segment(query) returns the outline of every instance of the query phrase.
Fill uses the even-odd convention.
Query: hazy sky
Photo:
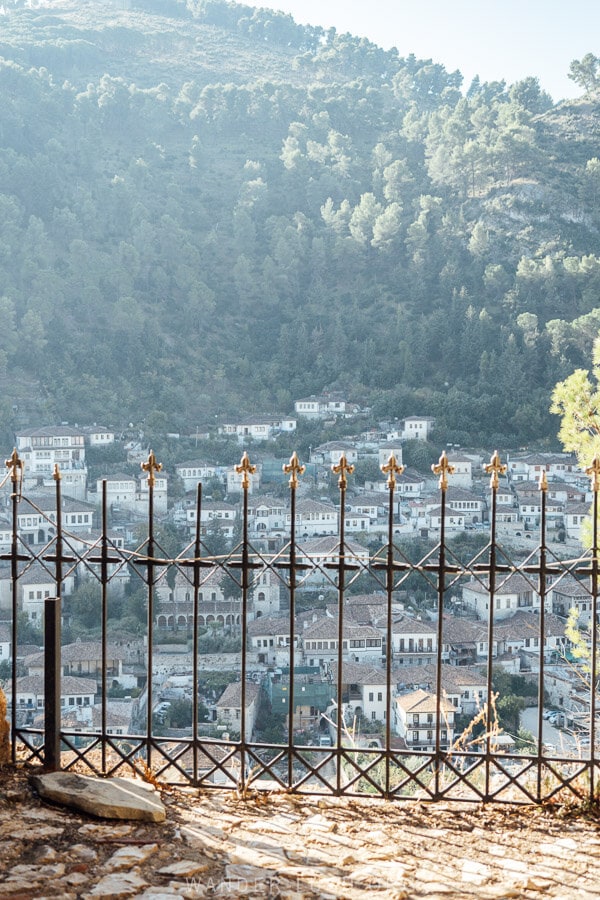
[[[463,86],[467,87],[474,76],[479,75],[482,81],[504,80],[509,84],[531,75],[539,78],[541,86],[550,93],[555,101],[580,95],[582,91],[567,78],[570,61],[582,58],[588,51],[600,56],[600,0],[274,0],[250,5],[278,9],[291,14],[298,23],[336,27],[337,32],[366,37],[383,48],[397,47],[401,57],[411,54],[441,63],[450,71],[461,70],[465,80]]]

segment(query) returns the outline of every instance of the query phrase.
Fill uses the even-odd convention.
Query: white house
[[[567,537],[571,540],[580,542],[582,535],[582,525],[586,520],[591,521],[589,504],[576,502],[574,503],[568,503],[565,508],[563,521]]]
[[[420,497],[423,493],[425,489],[425,478],[415,470],[409,470],[407,469],[398,480],[396,490],[401,497]]]
[[[27,675],[17,678],[16,684],[17,720],[31,722],[38,712],[43,712],[45,700],[43,675]],[[89,706],[93,705],[98,686],[94,680],[64,675],[61,679],[61,709],[65,711],[77,706]],[[8,696],[12,690],[12,683],[10,680],[5,687]]]
[[[339,635],[338,619],[327,616],[323,616],[310,624],[306,623],[299,635],[306,665],[326,667],[334,664],[338,657]],[[352,662],[381,663],[383,638],[379,630],[371,626],[361,625],[351,622],[343,622],[342,656]]]
[[[257,537],[262,537],[287,534],[289,529],[289,516],[287,503],[279,498],[267,496],[251,497],[248,502],[249,528]]]
[[[297,400],[294,405],[296,414],[301,417],[311,419],[325,419],[339,416],[346,417],[351,411],[349,405],[345,399],[341,394],[324,392],[321,396],[312,395],[308,397]]]
[[[226,491],[228,495],[241,493],[243,489],[242,482],[242,476],[235,469],[230,467],[226,471],[225,475],[226,481]],[[262,468],[261,464],[256,464],[256,471],[249,476],[249,485],[248,492],[250,495],[256,492],[260,489],[261,482]]]
[[[182,479],[184,486],[186,492],[195,490],[199,482],[205,483],[215,478],[221,477],[221,471],[220,467],[203,462],[199,460],[195,460],[175,465],[176,474]]]
[[[347,462],[352,465],[356,463],[358,459],[358,451],[354,445],[347,441],[330,441],[311,449],[309,462],[322,465],[337,465],[343,454],[346,458]]]
[[[380,467],[387,465],[391,455],[395,457],[396,462],[400,467],[402,464],[402,444],[400,440],[395,441],[387,441],[379,445],[378,450],[378,463]],[[386,477],[382,472],[382,478]]]
[[[149,485],[147,475],[132,476],[124,474],[117,474],[104,479],[98,479],[96,483],[96,501],[101,502],[103,481],[106,481],[106,500],[109,507],[115,512],[121,509],[125,509],[142,516],[147,516],[149,505]],[[167,512],[167,475],[163,472],[155,474],[153,493],[154,511],[160,514]]]
[[[56,596],[56,583],[52,576],[42,564],[34,563],[30,568],[26,569],[20,577],[18,583],[18,599],[22,612],[26,614],[31,623],[42,625],[45,600]],[[67,597],[74,591],[75,579],[73,571],[65,574],[62,584],[62,596]]]
[[[442,518],[444,518],[446,531],[451,532],[464,531],[466,522],[466,514],[462,511],[453,509],[450,505],[447,504],[444,517],[442,515],[442,506],[437,506],[428,510],[426,521],[426,527],[435,531],[441,530]]]
[[[247,630],[249,649],[254,652],[258,663],[273,666],[288,666],[290,661],[290,618],[274,618],[266,616],[261,617],[249,622]],[[298,647],[298,635],[295,633],[295,647]]]
[[[249,416],[237,421],[224,422],[218,429],[219,434],[236,437],[238,441],[242,445],[249,440],[258,441],[265,441],[272,440],[281,433],[288,434],[296,430],[297,422],[294,417],[286,416]]]
[[[386,679],[386,673],[384,669],[365,664],[346,662],[343,667],[342,702],[345,708],[352,710],[352,715],[362,715],[366,720],[386,722],[386,700],[387,696]],[[337,685],[337,670],[335,666],[332,670],[332,682]]]
[[[404,616],[392,624],[392,652],[395,666],[410,665],[425,665],[434,661],[437,650],[437,632],[434,626],[427,622],[408,616]]]
[[[543,471],[550,480],[554,479],[566,481],[572,481],[581,475],[581,471],[574,456],[567,454],[555,454],[536,453],[508,457],[507,466],[509,479],[516,481],[538,481]]]
[[[435,422],[435,418],[424,416],[411,416],[404,419],[402,425],[401,437],[405,440],[422,440],[427,441],[434,426]]]
[[[568,616],[572,608],[577,610],[578,619],[583,623],[588,623],[592,620],[593,608],[592,595],[589,584],[589,579],[583,582],[570,575],[565,575],[553,583],[549,589],[553,613],[564,618]]]
[[[87,442],[91,448],[100,448],[113,445],[115,441],[115,432],[105,426],[93,424],[95,425],[83,427],[81,430]]]
[[[453,487],[462,488],[469,491],[472,487],[473,483],[473,460],[469,457],[463,454],[457,453],[448,453],[448,461],[454,467],[454,471],[451,477],[451,483]]]
[[[512,574],[497,583],[495,590],[494,603],[494,619],[501,619],[511,617],[517,610],[524,609],[532,611],[540,609],[540,597],[530,581],[520,574]],[[470,581],[462,587],[463,602],[469,607],[481,618],[487,620],[489,613],[490,592],[484,583],[472,577]]]
[[[237,517],[237,507],[225,501],[203,501],[201,508],[200,527],[201,535],[205,535],[209,526],[218,524],[220,531],[224,537],[231,538],[234,534]],[[195,532],[197,520],[197,509],[195,505],[191,505],[186,508],[186,525],[191,535]]]
[[[338,510],[332,503],[307,499],[299,499],[296,505],[296,533],[299,538],[312,537],[338,534]],[[289,529],[291,513],[287,512],[286,520]]]
[[[216,704],[217,716],[217,722],[222,725],[226,725],[230,730],[239,734],[241,727],[241,714],[242,706],[240,682],[232,682],[225,689]],[[257,716],[260,692],[260,686],[251,682],[247,682],[245,696],[245,735],[249,740],[252,736]]]
[[[453,510],[464,513],[465,519],[465,524],[483,523],[486,509],[486,504],[482,497],[477,496],[470,491],[452,484],[447,491],[447,505]]]
[[[347,512],[344,519],[345,529],[347,533],[367,533],[371,530],[370,525],[370,518],[368,515],[352,512]]]
[[[303,565],[315,567],[312,571],[308,571],[303,577],[304,582],[308,584],[334,584],[337,574],[335,570],[340,560],[340,545],[337,536],[333,536],[304,540],[297,549],[297,562]],[[367,567],[369,562],[369,550],[351,539],[346,539],[344,553],[345,563],[350,567]]]
[[[441,686],[444,699],[453,705],[457,714],[466,714],[473,715],[480,709],[487,692],[487,682],[484,668],[480,666],[476,667],[458,667],[443,663],[441,674]],[[435,693],[437,682],[437,672],[435,664],[418,667],[404,667],[394,673],[395,687],[399,695],[420,689]]]
[[[393,726],[396,734],[403,738],[408,749],[430,751],[434,750],[436,738],[436,723],[437,701],[435,695],[422,689],[418,689],[395,697],[393,708],[395,716]],[[439,702],[440,714],[439,726],[440,730],[440,746],[446,750],[452,744],[454,736],[453,732],[455,709],[452,703],[440,698]]]
[[[551,613],[547,613],[544,618],[544,639],[542,643],[540,632],[540,618],[538,614],[529,611],[519,610],[510,617],[499,622],[495,629],[495,637],[497,641],[499,654],[517,655],[522,653],[533,654],[539,660],[543,642],[544,657],[549,661],[553,653],[563,653],[565,646],[565,624],[556,616]]]
[[[78,429],[68,426],[52,426],[24,430],[16,433],[16,448],[24,463],[23,487],[27,491],[43,485],[50,487],[54,485],[53,476],[55,466],[59,465],[64,495],[79,499],[85,499],[87,477],[87,469],[85,461],[85,443],[84,434]]]

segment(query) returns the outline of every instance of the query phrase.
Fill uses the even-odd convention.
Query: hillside
[[[475,83],[462,93],[462,76],[430,61],[398,57],[356,37],[297,26],[290,17],[219,0],[59,3],[32,9],[19,2],[5,4],[0,41],[0,317],[0,409],[4,429],[40,420],[144,421],[148,429],[185,430],[226,412],[289,412],[295,398],[333,386],[372,406],[376,415],[434,414],[447,440],[513,446],[552,438],[557,426],[548,413],[550,387],[577,365],[585,364],[600,323],[599,105],[595,96],[555,107],[533,78],[515,85]]]

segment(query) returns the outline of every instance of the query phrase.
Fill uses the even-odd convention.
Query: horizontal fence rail
[[[297,497],[305,470],[295,453],[283,470],[289,478],[289,531],[275,552],[250,535],[249,495],[255,469],[245,452],[236,470],[241,482],[241,531],[238,543],[227,553],[210,555],[202,528],[202,484],[197,487],[194,537],[176,558],[166,552],[154,510],[154,485],[160,465],[152,453],[143,465],[148,480],[148,515],[136,547],[123,547],[111,531],[105,481],[100,498],[100,534],[89,537],[63,525],[60,470],[55,468],[55,515],[49,514],[21,493],[23,465],[16,453],[6,462],[11,485],[12,535],[10,548],[0,556],[10,564],[12,677],[5,685],[11,722],[13,757],[54,769],[75,767],[108,777],[128,768],[164,782],[247,791],[264,788],[325,795],[370,795],[392,799],[459,800],[539,803],[553,799],[596,800],[598,783],[597,732],[598,500],[600,465],[596,460],[588,471],[592,488],[591,547],[574,558],[560,559],[548,542],[546,476],[539,481],[540,525],[529,552],[511,556],[498,537],[498,478],[507,471],[496,452],[485,469],[490,480],[485,545],[467,560],[447,536],[447,493],[454,471],[444,452],[432,470],[439,479],[439,530],[429,550],[415,559],[414,544],[396,533],[395,502],[403,468],[392,455],[384,466],[387,537],[375,553],[346,536],[347,496],[353,469],[343,454],[332,468],[339,481],[339,529],[321,549],[297,534]],[[495,688],[498,637],[503,621],[495,617],[511,578],[524,585],[528,608],[537,608],[529,638],[540,659],[528,677],[536,687],[533,743],[524,738],[519,749],[499,725],[498,711],[505,699]],[[44,598],[44,655],[31,665],[44,673],[44,701],[24,701],[26,686],[18,672],[23,614],[20,588],[35,567],[52,586],[52,595]],[[99,609],[97,652],[73,670],[61,641],[67,582],[96,584]],[[577,648],[564,638],[553,660],[545,650],[550,589],[573,578],[589,598],[589,625]],[[198,685],[217,664],[200,651],[200,632],[220,621],[234,651],[229,663],[236,670],[215,724],[204,723]],[[542,736],[549,685],[560,678],[573,678],[579,706],[564,710],[576,725],[568,746],[547,747]],[[191,683],[191,722],[180,728],[160,727],[160,683],[169,665]],[[124,600],[119,583],[126,574],[143,587],[145,624],[134,638],[113,633],[109,611]],[[109,694],[121,666],[114,647],[129,645],[128,666],[142,692],[127,707],[135,710],[134,727],[116,725]],[[480,621],[478,648],[461,646],[462,619],[448,615],[465,584],[487,596],[487,617]],[[264,653],[252,641],[257,632],[256,599],[265,584],[280,600],[281,631],[273,623]],[[460,683],[461,666],[447,663],[462,653],[477,666],[468,670],[480,687],[476,705],[466,717],[450,683]],[[80,700],[65,701],[65,674],[97,681],[87,723],[71,718]],[[257,712],[269,702],[284,723],[275,738],[255,740]],[[397,598],[419,590],[430,598],[428,619],[402,616]],[[43,523],[44,543],[28,543],[17,525],[25,502]],[[308,590],[325,594],[331,603],[315,633],[306,600]],[[160,651],[178,627],[188,640],[177,657]],[[368,623],[357,620],[356,600],[378,608]],[[406,659],[413,652],[423,661],[423,687]],[[375,723],[364,718],[364,708],[379,699]],[[208,615],[206,595],[223,597]],[[414,629],[405,653],[399,634]],[[269,664],[270,640],[275,645],[277,665]]]

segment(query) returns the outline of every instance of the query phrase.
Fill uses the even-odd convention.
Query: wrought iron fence
[[[314,553],[297,533],[297,495],[304,469],[295,453],[283,470],[289,478],[289,531],[279,550],[267,553],[250,536],[249,493],[255,468],[245,453],[236,469],[241,479],[241,540],[231,551],[215,557],[208,554],[202,529],[202,484],[197,485],[194,540],[174,559],[161,547],[154,510],[154,484],[160,465],[152,453],[143,467],[148,479],[148,514],[142,538],[135,549],[122,548],[111,533],[105,481],[102,487],[99,536],[90,538],[63,526],[60,470],[55,469],[55,515],[43,511],[32,498],[27,501],[47,527],[45,544],[27,543],[19,528],[23,465],[16,452],[7,463],[11,486],[12,532],[10,547],[0,557],[10,564],[12,599],[12,679],[7,685],[14,757],[40,763],[50,769],[79,767],[108,777],[128,768],[160,780],[213,788],[261,789],[340,795],[367,794],[393,799],[460,800],[538,803],[555,798],[596,799],[598,780],[596,729],[599,460],[588,470],[593,494],[591,549],[571,559],[560,559],[548,538],[546,476],[539,483],[540,518],[537,541],[527,554],[512,559],[498,536],[498,479],[506,470],[496,453],[485,468],[490,478],[489,513],[485,544],[470,560],[463,559],[447,535],[447,492],[454,470],[444,453],[433,470],[439,478],[439,537],[423,556],[415,560],[409,541],[398,535],[394,508],[403,468],[392,455],[382,469],[386,482],[387,538],[380,549],[369,554],[346,536],[347,492],[353,469],[344,456],[332,468],[339,480],[339,529],[329,549]],[[494,685],[494,650],[499,623],[495,615],[507,581],[521,575],[537,610],[532,646],[538,646],[536,727],[533,742],[516,750],[498,726]],[[587,738],[572,737],[569,746],[548,748],[543,740],[544,707],[550,662],[544,650],[550,589],[563,579],[575,577],[589,598],[590,622],[585,665],[561,659],[561,671],[576,669],[582,684],[578,721]],[[63,584],[74,576],[89,578],[99,585],[99,658],[88,667],[98,681],[99,709],[87,728],[67,723],[69,708],[61,705]],[[232,631],[239,635],[236,684],[227,714],[227,730],[210,737],[201,719],[198,683],[206,667],[199,647],[200,624],[206,625],[201,593],[215,574],[230,585]],[[278,655],[287,654],[287,671],[274,672],[288,714],[280,741],[254,741],[256,647],[251,644],[252,597],[265,574],[276,583],[288,609],[289,623]],[[144,655],[137,671],[144,689],[137,703],[137,727],[119,731],[109,721],[109,693],[113,668],[109,607],[116,582],[126,569],[145,587]],[[488,600],[479,652],[483,683],[478,709],[457,729],[454,720],[460,705],[445,687],[450,621],[446,614],[461,584],[475,584]],[[184,580],[188,602],[184,616],[187,669],[191,677],[191,725],[176,732],[157,727],[155,674],[167,657],[158,653],[158,610],[164,609],[164,595],[176,579]],[[402,673],[394,636],[398,592],[420,586],[432,596],[430,661],[434,664],[426,690],[412,693],[416,706],[403,707]],[[18,675],[20,588],[33,566],[40,567],[55,588],[44,600],[43,710],[24,702]],[[327,733],[307,739],[298,723],[305,685],[299,675],[310,656],[300,615],[305,590],[316,578],[334,600],[327,635],[313,641],[318,670],[315,678],[328,698]],[[355,623],[350,612],[357,585],[380,606],[373,655],[366,657],[382,696],[380,722],[357,735],[354,697],[360,696],[366,682],[353,681]]]

